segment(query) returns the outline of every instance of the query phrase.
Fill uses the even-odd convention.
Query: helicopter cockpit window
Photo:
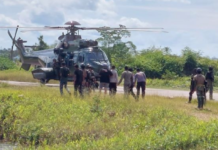
[[[87,53],[87,56],[89,60],[106,60],[108,59],[104,56],[103,52],[99,51],[97,52],[95,52]]]

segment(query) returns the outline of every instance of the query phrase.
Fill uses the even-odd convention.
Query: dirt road
[[[189,94],[188,95],[189,91],[179,90],[174,90],[158,89],[150,88],[146,88],[146,95],[155,95],[169,97],[171,98],[176,97],[184,97],[188,98]],[[26,82],[9,81],[0,81],[0,83],[3,82],[1,83],[6,83],[11,85],[22,86],[40,86],[40,83]],[[46,84],[46,86],[51,87],[57,87],[60,85],[56,84]],[[123,93],[123,88],[120,86],[118,86],[118,90],[117,88],[118,93]],[[214,93],[214,100],[218,100],[218,93]],[[196,98],[196,93],[194,93],[193,96],[193,98]],[[72,84],[69,84],[69,87],[72,87]],[[136,90],[134,87],[134,92],[136,92]],[[207,92],[207,97],[209,97],[209,95]]]

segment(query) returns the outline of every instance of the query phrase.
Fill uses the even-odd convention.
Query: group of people
[[[146,74],[138,69],[136,74],[133,73],[133,69],[128,67],[129,66],[125,66],[125,70],[122,74],[120,80],[118,80],[118,74],[116,70],[115,66],[111,66],[109,69],[107,64],[103,64],[103,66],[98,75],[95,75],[92,66],[88,65],[87,66],[83,65],[82,64],[80,69],[76,63],[75,67],[75,70],[73,74],[74,86],[74,93],[77,97],[77,93],[79,92],[80,96],[83,96],[85,90],[89,92],[93,90],[98,87],[97,77],[99,77],[100,84],[99,87],[100,94],[103,89],[106,95],[109,88],[109,94],[111,95],[115,95],[117,91],[117,85],[122,84],[120,83],[124,80],[123,86],[124,90],[124,93],[127,97],[130,93],[137,101],[140,95],[140,89],[142,93],[142,98],[146,97],[145,96],[146,78]],[[67,87],[67,78],[73,75],[70,75],[70,73],[69,69],[64,62],[63,62],[59,72],[60,76],[60,90],[61,96],[63,93],[63,87],[65,87],[68,93],[71,94]],[[137,82],[137,95],[133,92],[133,88],[136,84]]]
[[[206,78],[203,74],[202,76],[202,70],[201,68],[197,68],[193,69],[193,71],[191,77],[191,82],[189,95],[189,99],[188,103],[191,103],[193,93],[196,91],[198,102],[198,109],[203,109],[203,105],[205,104],[206,100],[206,93],[209,89],[209,99],[212,100],[213,100],[213,85],[214,79],[213,68],[211,67],[210,66],[207,73],[206,74]]]
[[[138,68],[136,74],[133,73],[133,69],[125,65],[125,71],[123,71],[120,80],[118,80],[118,74],[114,65],[110,67],[112,68],[108,68],[108,64],[104,64],[97,76],[95,74],[93,69],[91,65],[84,66],[86,65],[81,65],[81,69],[76,63],[75,70],[73,74],[74,86],[74,93],[76,96],[79,91],[80,96],[83,96],[84,90],[85,88],[89,93],[93,90],[98,87],[97,77],[99,77],[100,84],[99,87],[100,94],[103,89],[106,95],[109,88],[109,95],[115,95],[117,91],[117,85],[120,85],[124,79],[123,87],[124,93],[127,96],[131,94],[137,101],[141,93],[143,99],[145,97],[146,81],[146,77],[145,73]],[[205,76],[201,74],[203,73],[201,68],[195,68],[192,73],[191,78],[191,82],[189,95],[189,99],[188,103],[191,103],[193,93],[196,91],[198,102],[198,109],[203,109],[203,105],[205,104],[206,100],[206,92],[209,91],[209,99],[212,100],[213,98],[213,85],[214,79],[213,68],[209,67],[208,71]],[[69,68],[67,67],[65,62],[62,62],[60,70],[56,73],[60,75],[60,90],[61,96],[63,93],[63,86],[70,95],[71,93],[67,87],[67,81],[70,74]],[[137,94],[134,93],[133,89],[136,84]]]
[[[124,95],[128,96],[130,94],[137,100],[138,100],[140,93],[140,89],[142,92],[142,98],[146,97],[145,96],[146,78],[146,76],[144,72],[140,71],[140,69],[137,69],[137,73],[135,74],[133,73],[133,69],[128,67],[129,66],[125,66],[125,70],[122,74],[120,80],[118,80],[118,75],[116,69],[115,71],[115,66],[112,66],[110,70],[109,68],[108,70],[107,65],[105,65],[99,74],[100,78],[100,93],[103,88],[104,88],[104,93],[107,94],[108,87],[111,95],[115,95],[117,91],[117,85],[120,85],[124,79],[123,87],[124,91]],[[137,96],[133,91],[133,89],[136,84],[137,82],[137,87],[136,85],[137,91]]]

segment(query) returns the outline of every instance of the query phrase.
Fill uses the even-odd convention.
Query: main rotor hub
[[[66,25],[74,26],[77,25],[81,25],[79,22],[75,21],[69,21],[64,24]]]

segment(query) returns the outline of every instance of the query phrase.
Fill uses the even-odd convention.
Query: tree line
[[[146,73],[147,77],[150,78],[169,79],[191,75],[194,68],[200,67],[203,71],[203,74],[207,72],[209,66],[214,67],[214,71],[218,69],[218,59],[211,59],[208,57],[203,57],[200,51],[196,51],[188,47],[182,48],[182,56],[171,54],[171,49],[168,47],[162,48],[158,48],[154,46],[149,48],[138,51],[135,45],[131,41],[123,42],[122,39],[130,36],[130,32],[124,29],[125,30],[105,31],[99,31],[101,37],[96,40],[99,41],[101,47],[106,53],[109,58],[110,62],[117,67],[118,72],[121,73],[125,65],[132,67],[134,69],[139,68]]]

